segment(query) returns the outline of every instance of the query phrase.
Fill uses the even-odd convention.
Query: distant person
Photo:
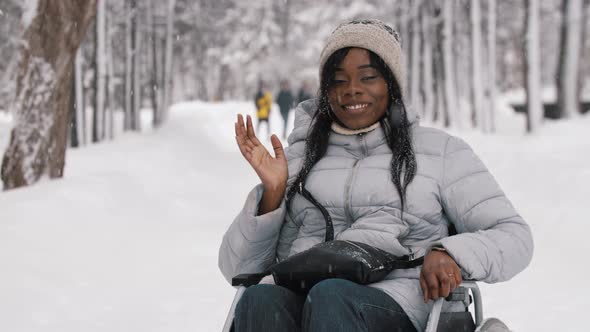
[[[306,81],[305,80],[302,84],[302,85],[299,90],[297,98],[297,104],[298,104],[304,101],[312,98],[310,91],[309,83]]]
[[[283,119],[283,139],[286,139],[287,135],[287,124],[289,113],[293,106],[294,102],[294,97],[290,89],[290,85],[287,80],[283,80],[281,83],[280,91],[276,100],[276,101],[279,106],[280,112]]]
[[[257,121],[258,119],[256,132],[260,132],[260,126],[262,122],[266,122],[267,132],[267,136],[270,137],[270,128],[269,117],[271,109],[272,101],[272,96],[270,92],[266,90],[265,83],[261,80],[258,85],[258,90],[254,98],[257,111],[256,110]]]

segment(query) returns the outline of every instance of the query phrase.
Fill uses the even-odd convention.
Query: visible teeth
[[[355,110],[363,108],[368,106],[368,104],[359,104],[357,105],[353,105],[345,106],[346,109],[350,109]]]

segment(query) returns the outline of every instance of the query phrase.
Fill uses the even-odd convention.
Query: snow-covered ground
[[[217,269],[217,252],[223,233],[241,207],[245,196],[257,179],[234,145],[233,123],[236,112],[253,114],[252,103],[211,104],[197,102],[175,105],[166,124],[161,130],[121,136],[115,141],[68,151],[65,178],[54,181],[43,181],[29,188],[0,193],[0,331],[219,331],[234,293]],[[547,123],[536,137],[521,134],[523,119],[505,112],[500,121],[511,121],[499,135],[485,135],[470,131],[453,131],[470,143],[490,168],[519,211],[532,226],[536,247],[534,259],[529,268],[508,283],[483,286],[485,316],[500,316],[515,331],[587,331],[585,315],[590,306],[590,288],[585,280],[590,272],[587,256],[590,250],[588,217],[590,213],[590,115],[577,120]],[[10,117],[0,116],[0,149],[7,145]],[[270,123],[277,132],[281,121],[276,112]]]

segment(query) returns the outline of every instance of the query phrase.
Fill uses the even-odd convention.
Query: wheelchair
[[[510,332],[508,328],[503,322],[496,318],[490,318],[484,319],[483,315],[482,300],[480,291],[475,281],[463,281],[447,298],[440,298],[436,300],[429,315],[426,328],[423,332]],[[253,284],[236,284],[237,291],[231,306],[222,331],[227,332],[231,332],[234,318],[234,313],[236,306],[247,287]],[[452,302],[463,302],[466,311],[452,312],[443,312],[443,305],[445,301]],[[473,314],[470,310],[471,305],[472,305]]]

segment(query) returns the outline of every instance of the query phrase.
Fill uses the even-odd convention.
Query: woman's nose
[[[345,87],[345,95],[355,96],[356,95],[360,95],[363,93],[362,88],[360,84],[361,83],[356,80],[350,80],[346,86]]]

